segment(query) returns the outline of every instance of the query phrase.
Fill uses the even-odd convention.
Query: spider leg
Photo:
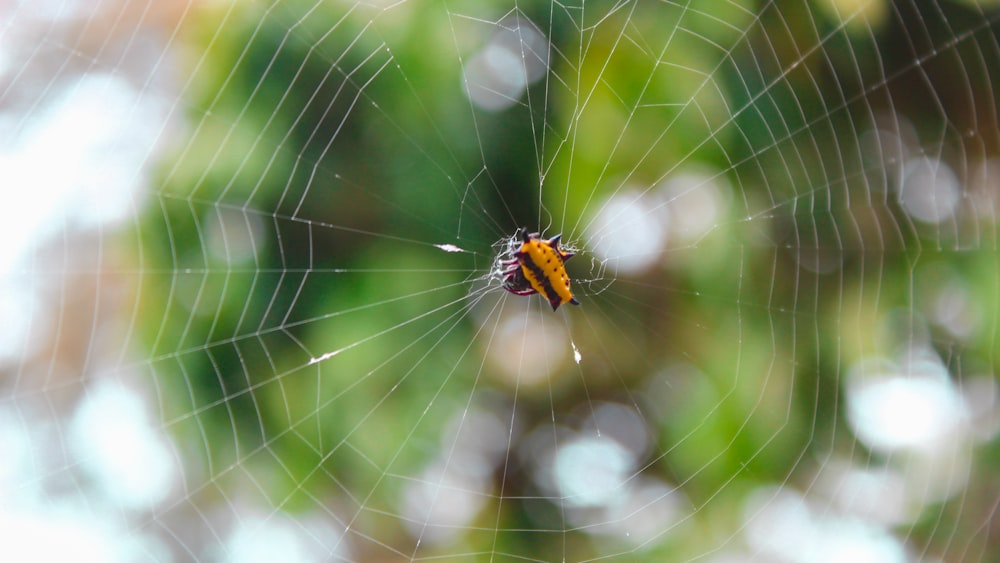
[[[522,278],[518,279],[515,274],[510,274],[505,279],[502,286],[505,290],[516,295],[523,296],[531,295],[537,292]]]
[[[504,289],[511,293],[515,295],[522,296],[527,296],[532,295],[538,293],[534,289],[520,290],[516,290],[505,286]]]

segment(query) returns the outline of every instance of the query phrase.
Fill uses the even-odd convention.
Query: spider
[[[541,239],[539,233],[529,233],[525,227],[519,230],[522,237],[520,248],[514,252],[514,259],[505,263],[503,288],[516,295],[524,296],[538,293],[548,300],[554,312],[563,303],[579,304],[571,292],[569,279],[564,266],[565,261],[573,257],[574,253],[564,251],[559,248],[560,234],[546,240]]]

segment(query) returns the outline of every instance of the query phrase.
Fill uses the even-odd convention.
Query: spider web
[[[997,97],[1000,13],[986,1],[590,2],[316,2],[308,0],[181,3],[67,1],[0,6],[0,172],[4,179],[0,356],[0,548],[10,560],[685,561],[991,561],[999,559],[997,461],[1000,280]],[[510,295],[501,286],[520,228],[561,238],[579,307],[550,308],[542,298]]]

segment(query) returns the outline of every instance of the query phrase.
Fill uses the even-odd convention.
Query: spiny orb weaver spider
[[[548,300],[554,312],[563,303],[579,304],[571,292],[570,281],[563,264],[575,254],[559,249],[560,234],[546,240],[541,239],[539,233],[529,233],[525,227],[520,230],[522,243],[519,249],[513,253],[514,259],[503,264],[508,267],[503,271],[504,277],[503,288],[516,295],[524,296],[538,293]]]

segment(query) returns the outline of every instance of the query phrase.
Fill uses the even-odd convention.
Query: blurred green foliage
[[[633,280],[608,271],[610,290],[583,296],[584,307],[570,312],[574,336],[589,355],[570,381],[517,398],[518,416],[527,423],[560,417],[582,401],[642,394],[648,378],[678,364],[693,366],[698,375],[675,389],[684,394],[658,422],[658,459],[648,470],[680,484],[695,508],[698,533],[671,539],[649,554],[650,560],[701,553],[738,510],[741,494],[758,483],[795,480],[803,458],[844,447],[850,433],[838,412],[839,382],[850,365],[869,354],[890,353],[899,340],[878,335],[880,319],[897,307],[920,315],[926,303],[911,290],[925,268],[942,266],[966,283],[987,324],[964,344],[933,335],[948,357],[973,357],[991,369],[995,360],[998,263],[994,227],[945,233],[910,223],[883,187],[859,143],[860,132],[899,99],[928,143],[953,140],[952,125],[969,114],[947,86],[954,69],[932,63],[913,65],[925,47],[901,48],[897,37],[916,34],[906,13],[863,35],[842,28],[808,4],[736,2],[588,2],[585,9],[519,1],[516,8],[552,38],[553,54],[548,80],[530,87],[522,103],[497,114],[474,109],[462,91],[462,65],[514,4],[499,1],[459,7],[453,2],[411,2],[386,11],[348,3],[289,1],[271,6],[206,6],[186,31],[190,46],[189,135],[165,167],[142,226],[142,328],[165,399],[165,419],[220,486],[249,474],[266,478],[274,504],[294,512],[345,494],[365,507],[357,525],[406,553],[412,548],[397,517],[401,483],[389,475],[416,475],[438,447],[448,418],[489,382],[480,377],[484,337],[466,314],[467,296],[490,272],[494,242],[518,228],[585,224],[604,198],[624,184],[649,187],[690,165],[722,170],[735,190],[729,212],[703,241],[669,251],[670,265]],[[617,550],[583,541],[585,532],[531,533],[545,507],[495,498],[460,542],[469,552],[580,559]],[[809,250],[831,250],[843,266],[834,275],[815,274],[798,265]],[[234,258],[225,234],[234,223],[250,229],[255,252]],[[494,489],[507,497],[538,495],[516,471]],[[911,104],[912,74],[921,74],[936,104]],[[975,97],[996,80],[990,77],[965,80]],[[432,244],[454,243],[470,253],[444,253]],[[942,29],[926,45],[949,38]]]

